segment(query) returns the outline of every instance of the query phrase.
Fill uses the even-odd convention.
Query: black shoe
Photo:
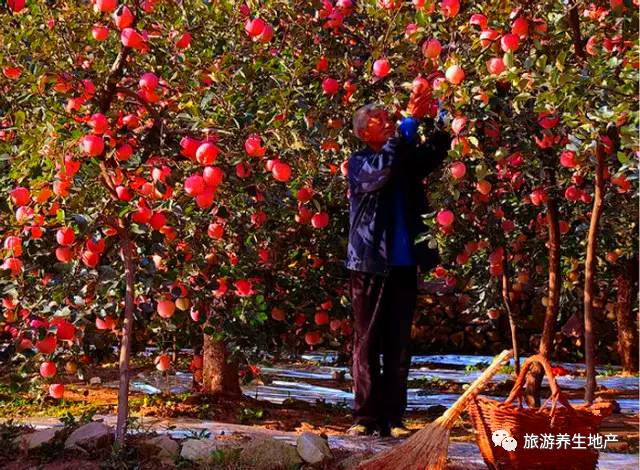
[[[390,432],[391,428],[387,422],[380,422],[382,423],[378,423],[377,429],[379,437],[388,437],[391,435]]]

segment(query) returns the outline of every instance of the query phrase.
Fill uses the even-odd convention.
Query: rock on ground
[[[304,432],[297,438],[296,445],[299,456],[306,462],[312,464],[318,464],[333,456],[326,440],[319,435],[309,432]]]
[[[30,450],[37,448],[45,444],[51,443],[55,438],[60,429],[51,428],[41,430],[20,435],[14,441],[21,449]]]
[[[180,453],[180,444],[167,435],[164,434],[143,440],[143,445],[150,447],[155,452],[155,456],[162,462],[172,462],[177,458]]]
[[[180,456],[187,460],[201,464],[207,464],[212,462],[212,454],[220,447],[216,441],[212,439],[187,439],[182,442],[182,447],[180,451]]]
[[[92,422],[81,426],[76,429],[70,434],[65,442],[65,449],[71,449],[88,450],[103,447],[112,443],[114,439],[114,435],[113,428],[101,422]]]
[[[239,457],[240,463],[247,465],[256,470],[277,470],[294,468],[302,464],[303,462],[294,446],[274,439],[269,438],[267,439],[258,439],[247,444],[242,450]]]
[[[335,470],[353,470],[363,461],[372,456],[372,454],[368,453],[355,453],[335,463]]]

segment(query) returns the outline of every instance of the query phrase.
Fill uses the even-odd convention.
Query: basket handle
[[[545,357],[539,354],[527,358],[523,365],[510,394],[504,404],[510,404],[517,398],[521,396],[524,383],[526,379],[527,372],[534,362],[538,362],[542,365],[549,383],[551,391],[552,408],[555,412],[556,402],[558,401],[566,408],[572,411],[576,411],[574,409],[558,386],[553,373],[551,366]]]

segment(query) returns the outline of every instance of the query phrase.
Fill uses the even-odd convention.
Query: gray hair
[[[366,128],[367,124],[368,116],[372,111],[385,109],[383,107],[375,103],[369,103],[359,108],[355,113],[353,119],[353,133],[357,138],[361,138],[361,132]]]

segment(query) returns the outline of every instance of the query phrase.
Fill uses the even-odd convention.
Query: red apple
[[[113,14],[113,18],[117,28],[121,30],[128,27],[132,25],[134,17],[130,9],[125,5],[121,5],[117,9]]]
[[[215,188],[211,186],[206,186],[202,192],[198,195],[195,198],[196,205],[200,208],[203,209],[210,207],[213,203],[215,196]]]
[[[224,177],[223,171],[218,167],[214,167],[208,166],[203,169],[203,180],[206,185],[215,187],[219,185],[223,180],[223,175]]]
[[[7,236],[4,241],[4,249],[8,251],[12,256],[18,257],[22,255],[22,241],[20,237],[14,236]]]
[[[55,399],[62,399],[64,394],[65,388],[63,384],[56,383],[54,384],[50,384],[48,390],[50,396]]]
[[[488,22],[486,16],[482,14],[476,13],[471,16],[470,20],[470,24],[477,26],[479,26],[481,30],[485,30],[487,26]]]
[[[57,368],[55,363],[51,361],[45,361],[41,363],[39,370],[42,377],[47,378],[55,376],[57,372]]]
[[[7,5],[10,10],[15,13],[19,13],[21,11],[25,8],[25,0],[7,0]]]
[[[116,159],[120,161],[128,161],[131,157],[133,154],[133,150],[132,146],[127,143],[126,143],[117,147],[115,154]]]
[[[434,59],[439,57],[441,52],[442,48],[440,41],[436,39],[431,39],[427,41],[422,45],[422,51],[424,56],[428,58]]]
[[[159,83],[159,79],[154,73],[150,72],[146,72],[140,77],[139,82],[139,87],[145,90],[152,91],[156,89]]]
[[[147,46],[144,37],[134,29],[129,27],[123,29],[120,36],[121,42],[125,47],[141,50],[146,49]]]
[[[477,182],[476,187],[477,191],[482,194],[484,195],[488,195],[491,191],[492,187],[491,183],[485,180],[481,180]]]
[[[491,75],[499,75],[505,70],[505,66],[504,62],[502,58],[492,58],[487,61],[486,65],[488,70]]]
[[[320,332],[316,331],[310,331],[305,334],[304,338],[306,343],[310,346],[314,346],[319,344],[322,342],[322,338]]]
[[[325,94],[330,95],[335,95],[339,90],[339,85],[338,81],[333,78],[328,77],[323,80],[322,85],[323,90]]]
[[[52,320],[51,324],[56,326],[56,335],[58,340],[73,340],[76,330],[75,326],[68,321],[58,317]]]
[[[192,36],[189,32],[184,32],[179,38],[176,42],[176,48],[181,49],[185,49],[189,46],[191,42]]]
[[[199,140],[186,136],[181,139],[180,143],[181,149],[181,154],[186,157],[192,160],[195,160],[197,151],[202,142]]]
[[[30,198],[30,193],[28,189],[24,187],[15,187],[10,193],[10,198],[13,204],[18,207],[28,205]]]
[[[441,14],[446,18],[450,18],[455,17],[458,13],[460,9],[460,4],[459,0],[442,0],[440,4]]]
[[[390,66],[389,61],[385,58],[376,60],[373,64],[373,73],[375,77],[380,78],[384,77],[388,74],[390,70]]]
[[[63,227],[58,229],[56,233],[56,240],[59,245],[65,246],[69,246],[73,244],[75,240],[75,233],[71,227]]]
[[[94,113],[91,117],[88,123],[93,129],[93,133],[99,135],[104,134],[108,127],[108,121],[105,115],[101,113]]]
[[[70,248],[64,246],[56,247],[55,254],[59,262],[66,263],[71,260],[72,256],[72,252]]]
[[[491,29],[486,29],[481,32],[480,37],[480,41],[482,46],[485,47],[490,47],[494,41],[496,41],[500,34],[496,31]]]
[[[186,178],[184,185],[184,189],[187,194],[192,197],[197,196],[203,192],[205,188],[205,182],[202,176],[198,175],[197,173]]]
[[[157,303],[157,312],[159,316],[166,319],[172,317],[175,311],[175,303],[171,300],[162,300]]]
[[[576,154],[574,151],[566,150],[561,153],[560,159],[560,163],[563,167],[570,168],[575,168],[577,165],[576,158]]]
[[[464,80],[465,76],[464,70],[457,64],[449,66],[447,69],[445,74],[446,80],[455,85],[459,84]]]
[[[296,196],[298,201],[301,202],[307,202],[311,200],[313,196],[313,190],[309,188],[304,187],[299,189]]]
[[[276,321],[284,321],[285,319],[285,312],[281,309],[277,307],[274,307],[271,311],[271,318]]]
[[[223,238],[224,232],[224,227],[222,224],[218,223],[211,223],[208,227],[207,233],[209,237],[213,238],[218,240]]]
[[[529,28],[528,22],[526,18],[522,17],[518,17],[513,21],[512,26],[511,32],[516,35],[520,37],[527,37]]]
[[[245,31],[249,36],[253,38],[257,37],[262,34],[266,25],[266,22],[260,18],[255,18],[253,19],[247,19],[245,23]]]
[[[329,223],[329,215],[325,212],[317,212],[312,216],[311,221],[312,226],[317,229],[322,229],[326,227]]]
[[[200,164],[205,165],[210,165],[214,163],[220,151],[218,147],[214,144],[210,142],[203,142],[198,148],[196,152],[196,159]]]
[[[501,40],[501,47],[504,52],[516,51],[519,47],[519,36],[513,33],[509,33],[504,35]]]
[[[273,177],[280,182],[286,182],[290,179],[291,175],[291,169],[289,165],[280,161],[274,163],[272,170]]]
[[[102,154],[104,150],[104,141],[101,137],[94,135],[85,135],[81,140],[80,144],[82,148],[82,150],[86,155],[94,157]]]
[[[104,13],[110,13],[114,11],[116,9],[117,5],[117,0],[95,0],[95,7],[100,11]]]
[[[98,316],[96,316],[95,323],[96,329],[101,330],[110,330],[114,329],[115,325],[115,321],[114,320],[111,316],[108,315],[103,318]]]
[[[97,41],[103,41],[107,39],[109,32],[109,31],[108,27],[99,24],[95,24],[92,28],[92,37]]]
[[[120,185],[115,188],[115,190],[119,200],[124,201],[129,201],[132,199],[132,195],[129,190],[125,187]]]
[[[162,211],[156,211],[158,212],[154,212],[149,222],[150,226],[155,230],[159,230],[166,225],[166,217]]]
[[[455,220],[455,217],[452,211],[448,210],[442,210],[437,213],[436,219],[439,225],[443,227],[447,227],[451,225],[452,225]]]
[[[244,146],[245,150],[249,156],[254,157],[261,157],[265,155],[266,149],[262,145],[260,136],[256,134],[251,134],[253,135],[248,136],[245,141]]]
[[[316,325],[320,326],[325,325],[329,323],[329,315],[327,311],[323,310],[316,312],[314,316],[314,321]]]
[[[44,339],[36,341],[35,346],[38,351],[43,354],[51,354],[55,351],[56,345],[56,336],[49,333]]]

